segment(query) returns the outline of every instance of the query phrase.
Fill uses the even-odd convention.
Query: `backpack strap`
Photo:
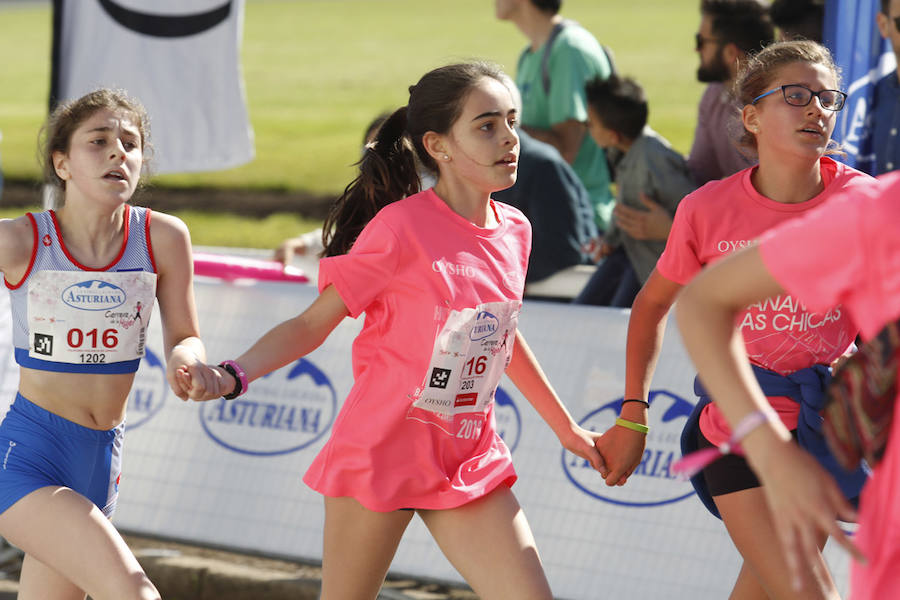
[[[541,60],[541,68],[542,86],[545,94],[549,94],[550,86],[550,82],[549,61],[550,51],[555,40],[565,27],[576,22],[567,19],[563,19],[554,26],[550,33],[549,37],[544,45]]]
[[[552,46],[555,40],[564,28],[568,26],[577,24],[576,20],[564,19],[554,26],[544,46],[541,61],[541,68],[542,86],[545,94],[549,94],[550,88],[550,78],[549,59]],[[610,68],[610,74],[615,75],[617,74],[613,53],[610,47],[601,44],[601,48]],[[523,56],[520,56],[518,68],[520,69]]]
[[[610,68],[610,75],[618,75],[618,71],[615,64],[614,55],[610,47],[606,45],[601,44],[601,48],[606,58]]]

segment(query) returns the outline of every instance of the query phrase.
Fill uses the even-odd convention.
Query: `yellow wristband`
[[[619,417],[615,419],[615,424],[622,427],[641,433],[646,435],[649,431],[649,427],[645,425],[633,422]]]

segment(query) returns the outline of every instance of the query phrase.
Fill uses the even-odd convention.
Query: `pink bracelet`
[[[770,422],[777,418],[777,413],[771,410],[764,410],[760,409],[752,412],[747,415],[735,426],[729,439],[718,447],[722,455],[727,454],[745,437],[756,428],[765,423]]]
[[[235,378],[236,384],[234,390],[228,394],[222,396],[224,399],[229,400],[233,399],[247,392],[249,385],[245,371],[239,364],[232,360],[227,360],[222,362],[218,365]]]
[[[695,451],[681,458],[672,465],[672,471],[687,478],[693,477],[708,465],[722,456],[734,452],[740,441],[756,428],[763,424],[778,419],[777,413],[771,409],[762,409],[751,412],[747,415],[735,426],[729,439],[718,446]],[[742,455],[742,452],[736,452]]]

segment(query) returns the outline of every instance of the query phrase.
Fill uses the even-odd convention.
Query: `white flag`
[[[220,170],[244,164],[254,158],[253,133],[248,120],[239,55],[243,23],[244,0],[54,0],[55,54],[51,95],[60,101],[75,99],[99,87],[121,88],[143,103],[150,116],[152,142],[154,147],[153,170],[156,174]]]

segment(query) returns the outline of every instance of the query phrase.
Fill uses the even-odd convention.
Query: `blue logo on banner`
[[[650,392],[651,414],[650,430],[642,460],[624,487],[609,487],[587,461],[564,450],[562,454],[562,466],[569,480],[581,491],[599,500],[617,505],[643,508],[675,503],[695,494],[690,482],[679,478],[671,472],[671,465],[681,456],[680,445],[680,436],[684,425],[693,408],[692,403],[668,391],[658,390]],[[583,418],[579,424],[589,430],[599,432],[605,431],[612,426],[621,406],[621,398],[600,407]]]
[[[498,386],[495,393],[494,402],[494,413],[496,422],[497,432],[504,441],[511,453],[515,451],[521,437],[521,417],[519,411],[512,398],[503,388]]]
[[[147,422],[160,411],[169,392],[169,386],[166,377],[166,367],[163,361],[147,347],[134,380],[128,400],[126,429],[131,431]]]
[[[201,426],[213,441],[237,453],[260,456],[270,456],[290,453],[303,449],[317,441],[330,429],[335,417],[337,406],[336,391],[327,375],[307,359],[299,359],[289,371],[282,369],[253,382],[248,394],[232,400],[220,399],[203,404],[200,412]]]

